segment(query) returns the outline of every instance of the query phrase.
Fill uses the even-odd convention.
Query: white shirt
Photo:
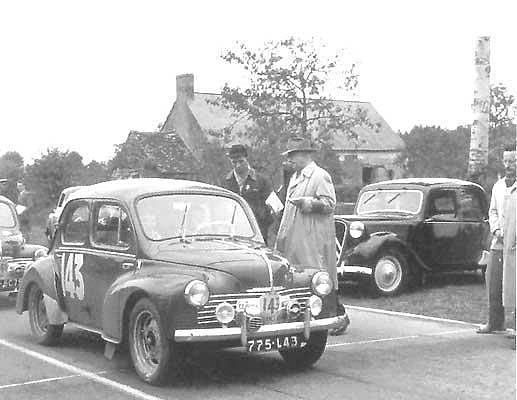
[[[502,178],[495,183],[492,189],[492,193],[489,210],[489,219],[490,229],[492,233],[499,229],[504,234],[503,230],[504,224],[504,216],[505,202],[509,199],[511,191],[516,188],[517,181],[510,187],[506,186],[505,178]],[[492,241],[491,248],[492,249],[502,250],[503,248],[501,241],[494,237]]]

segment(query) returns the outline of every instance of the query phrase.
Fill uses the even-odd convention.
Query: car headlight
[[[43,257],[47,256],[47,250],[42,248],[41,248],[39,249],[38,249],[34,252],[33,259],[36,260]]]
[[[184,293],[186,301],[193,306],[200,307],[204,305],[208,302],[209,296],[209,290],[207,285],[203,281],[195,280],[188,283],[186,287]]]
[[[322,309],[322,301],[320,297],[314,295],[309,298],[308,303],[309,306],[311,311],[311,315],[316,316],[317,316],[321,313]]]
[[[225,325],[229,323],[234,320],[235,316],[235,311],[234,307],[230,304],[226,302],[222,302],[224,303],[221,303],[216,307],[215,314],[218,321]]]
[[[329,274],[326,272],[317,272],[312,279],[312,289],[314,293],[321,297],[326,296],[330,294],[333,288],[333,284]]]
[[[350,236],[354,239],[358,239],[363,236],[365,229],[365,227],[363,223],[359,221],[356,221],[352,222],[349,228],[349,232]]]

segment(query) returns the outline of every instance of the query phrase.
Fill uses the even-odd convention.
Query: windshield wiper
[[[394,196],[389,200],[388,200],[387,204],[389,204],[393,202],[393,201],[399,197],[400,197],[400,193],[398,193]]]
[[[186,242],[186,222],[189,209],[189,205],[188,202],[185,206],[185,208],[182,221],[181,230],[181,242]]]
[[[234,207],[231,221],[230,230],[230,238],[233,239],[235,235],[235,227],[234,225],[236,212],[237,208],[237,204],[234,204]]]
[[[363,205],[368,203],[370,201],[375,197],[378,195],[375,193],[373,194],[369,197],[362,203]]]

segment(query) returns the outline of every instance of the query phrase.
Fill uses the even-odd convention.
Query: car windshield
[[[254,229],[244,210],[238,202],[230,198],[213,195],[157,195],[140,199],[137,204],[137,212],[145,234],[149,239],[157,241],[175,238],[202,236],[232,236],[244,238],[254,238]]]
[[[357,214],[364,214],[382,212],[390,213],[390,212],[414,214],[418,213],[421,208],[423,196],[422,192],[417,190],[373,190],[371,191],[367,191],[362,194],[357,205]]]
[[[7,203],[0,202],[0,227],[9,228],[11,228],[15,226],[15,220],[12,209],[11,208]]]

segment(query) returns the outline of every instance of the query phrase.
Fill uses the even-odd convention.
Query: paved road
[[[187,366],[183,377],[173,385],[157,388],[142,383],[131,369],[127,356],[119,355],[111,362],[103,358],[103,342],[94,335],[67,328],[60,347],[48,348],[34,344],[29,334],[27,317],[14,314],[14,301],[0,295],[0,400],[63,399],[70,400],[134,398],[148,400],[173,399],[191,400],[198,399],[341,399],[515,399],[515,354],[508,339],[501,335],[489,336],[476,335],[472,325],[438,321],[431,321],[395,315],[386,315],[358,309],[349,309],[352,324],[347,335],[332,338],[325,354],[315,368],[302,372],[293,372],[286,369],[276,354],[251,355],[240,351],[224,351],[197,356]]]

